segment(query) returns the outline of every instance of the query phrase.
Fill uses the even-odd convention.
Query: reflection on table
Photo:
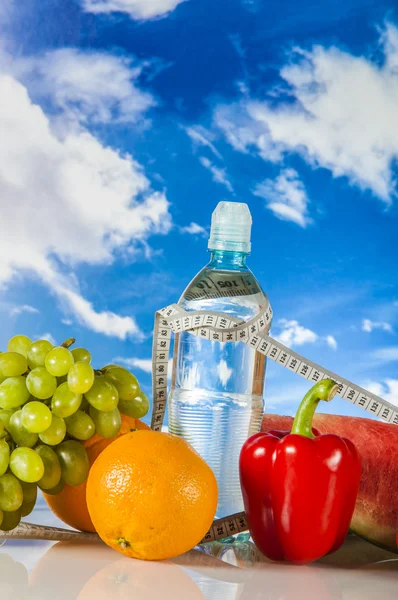
[[[250,541],[222,544],[218,542],[201,546],[173,560],[154,563],[124,558],[100,543],[92,544],[28,542],[9,542],[0,549],[0,576],[1,600],[86,600],[125,599],[168,600],[178,598],[190,600],[250,600],[263,598],[269,600],[336,600],[374,600],[378,597],[388,600],[396,600],[398,587],[398,556],[370,545],[354,536],[350,536],[344,546],[336,553],[308,567],[272,563],[262,556]]]

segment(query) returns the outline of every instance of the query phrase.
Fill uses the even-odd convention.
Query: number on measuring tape
[[[240,512],[214,521],[211,527],[204,537],[201,543],[205,543],[222,539],[226,537],[247,531],[248,527],[246,517],[244,512]]]
[[[186,332],[212,342],[227,343],[243,342],[256,351],[314,384],[326,378],[332,378],[339,384],[337,395],[388,423],[398,424],[398,409],[388,402],[342,378],[291,350],[269,335],[273,311],[268,301],[256,317],[247,322],[243,322],[233,316],[204,311],[188,312],[175,303],[156,312],[153,349],[153,383],[154,409],[152,415],[152,427],[159,430],[163,422],[166,406],[168,362],[171,340],[171,332],[178,334]],[[218,284],[203,279],[202,285],[213,292]]]

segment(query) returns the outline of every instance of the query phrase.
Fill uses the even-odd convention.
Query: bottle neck
[[[216,250],[210,250],[211,254],[211,259],[208,268],[216,269],[221,270],[247,270],[246,260],[248,253],[234,251]]]

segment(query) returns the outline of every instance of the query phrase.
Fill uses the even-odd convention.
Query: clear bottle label
[[[184,293],[183,298],[189,301],[203,299],[238,296],[252,295],[259,292],[259,288],[254,276],[250,273],[229,272],[227,271],[221,272],[205,270],[201,272]]]

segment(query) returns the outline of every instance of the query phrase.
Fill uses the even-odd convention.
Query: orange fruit
[[[96,460],[90,471],[87,483],[87,504],[90,516],[98,534],[106,544],[128,557],[152,560],[172,558],[193,548],[206,534],[214,518],[218,496],[216,479],[211,469],[193,448],[182,439],[174,435],[149,430],[126,434],[107,447]]]
[[[82,531],[95,532],[95,528],[92,522],[87,508],[86,497],[86,481],[80,485],[76,486],[70,486],[65,484],[64,489],[58,495],[49,495],[43,492],[43,495],[48,505],[55,515],[65,523],[74,528]],[[87,441],[83,443],[86,449],[91,466],[102,451],[115,440],[135,429],[150,429],[147,425],[138,419],[134,419],[122,414],[122,423],[120,431],[114,438],[108,439],[103,438],[97,434]]]

